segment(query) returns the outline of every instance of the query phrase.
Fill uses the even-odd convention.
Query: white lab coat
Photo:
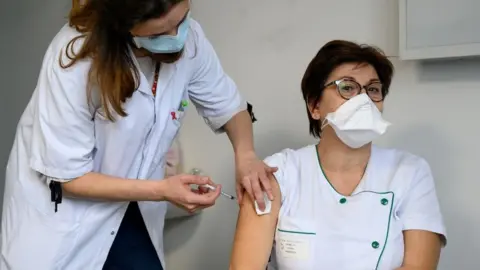
[[[140,68],[141,80],[139,88],[123,106],[129,115],[112,123],[103,118],[101,111],[88,105],[86,92],[87,74],[91,64],[90,60],[85,60],[64,71],[59,65],[60,54],[66,64],[69,60],[61,53],[69,41],[79,33],[66,25],[60,31],[49,46],[44,59],[37,86],[29,103],[20,120],[7,168],[1,233],[2,237],[0,269],[27,270],[37,269],[42,270],[101,270],[127,207],[128,202],[104,202],[64,197],[56,214],[50,196],[49,179],[74,179],[92,171],[124,178],[143,179],[162,179],[164,175],[165,156],[181,125],[183,114],[179,109],[182,101],[190,99],[210,127],[216,132],[237,113],[246,109],[246,103],[241,97],[234,83],[224,72],[214,51],[197,22],[192,20],[190,32],[182,58],[174,64],[163,64],[160,72],[156,98],[151,91],[153,72],[144,73],[145,68]],[[139,206],[154,246],[164,267],[163,232],[166,202],[140,202]],[[171,112],[176,112],[176,119],[172,119]],[[76,48],[81,47],[81,42],[77,42]]]
[[[395,150],[373,147],[371,157],[365,175],[351,196],[344,196],[337,192],[325,177],[319,164],[315,144],[298,150],[287,149],[266,159],[266,163],[271,166],[276,166],[280,169],[275,174],[282,193],[282,202],[275,235],[275,240],[269,270],[374,270],[392,270],[401,266],[404,255],[403,231],[414,229],[430,231],[445,236],[445,229],[436,194],[433,177],[426,161],[413,155]]]

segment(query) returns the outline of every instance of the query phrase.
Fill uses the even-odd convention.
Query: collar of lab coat
[[[162,63],[161,66],[157,86],[157,95],[161,95],[175,72],[177,68],[177,62],[169,64],[170,63]],[[139,63],[131,47],[130,48],[130,53],[134,61],[136,67],[139,72],[140,78],[139,76],[140,82],[139,86],[137,90],[143,93],[148,95],[153,96],[152,90],[152,86],[147,79],[145,75],[141,70]],[[181,59],[178,60],[181,61]]]

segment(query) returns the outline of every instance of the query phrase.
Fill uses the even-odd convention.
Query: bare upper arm
[[[270,180],[272,187],[273,194],[276,199],[272,203],[271,213],[261,216],[257,215],[253,201],[248,196],[244,196],[240,209],[234,241],[230,266],[230,270],[265,270],[272,247],[281,203],[281,194],[279,186],[274,176],[270,176]]]
[[[405,251],[403,263],[403,267],[406,269],[433,270],[437,269],[439,259],[442,245],[442,237],[435,233],[422,230],[407,230],[403,232],[405,245]]]

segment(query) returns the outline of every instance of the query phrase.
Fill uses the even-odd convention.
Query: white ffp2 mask
[[[353,148],[359,148],[371,142],[385,133],[387,129],[391,124],[382,118],[382,115],[376,106],[368,96],[367,94],[360,94],[347,101],[343,104],[334,112],[328,114],[322,124],[322,130],[326,125],[330,125],[333,128],[340,140],[350,147]]]

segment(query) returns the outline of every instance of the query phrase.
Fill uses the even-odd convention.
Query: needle
[[[235,197],[222,191],[221,190],[221,195],[222,195],[230,199],[231,200],[235,200]],[[194,175],[200,175],[202,170],[194,168],[196,169],[192,169],[191,173]],[[215,191],[216,189],[217,188],[208,184],[203,185],[201,186],[210,189],[211,191]]]
[[[235,197],[222,191],[221,190],[221,195],[222,195],[232,200],[235,200]],[[203,185],[201,186],[209,189],[213,191],[217,190],[216,189],[216,187],[214,187],[208,184]]]

